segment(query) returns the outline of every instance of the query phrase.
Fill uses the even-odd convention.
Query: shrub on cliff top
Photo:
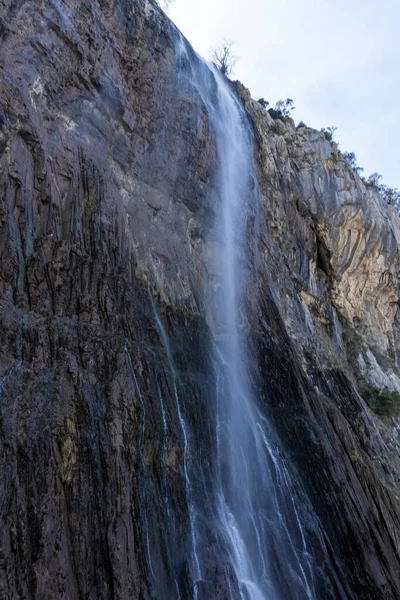
[[[338,128],[330,126],[332,127],[329,127],[321,129],[321,132],[323,132],[325,136],[325,138],[329,141],[333,141],[333,137],[337,129]]]
[[[379,190],[381,186],[380,181],[382,178],[382,176],[376,172],[375,172],[370,175],[366,181],[366,186],[372,188]]]
[[[268,111],[273,119],[279,119],[283,120],[286,117],[290,116],[292,111],[295,109],[293,100],[289,98],[285,100],[280,100],[276,103],[275,108],[270,108]]]
[[[356,156],[354,152],[343,152],[343,157],[349,164],[354,170],[360,173],[364,171],[362,168],[358,166]]]
[[[270,103],[263,98],[259,98],[261,99],[258,99],[258,103],[266,109],[268,106],[269,104]]]
[[[371,174],[368,179],[362,178],[363,181],[366,186],[379,192],[383,199],[390,205],[394,207],[400,215],[400,193],[398,189],[392,188],[380,183],[382,176],[376,172]]]
[[[385,185],[380,185],[380,192],[388,204],[394,206],[398,213],[400,214],[400,191],[394,188],[391,188]]]
[[[378,191],[384,200],[390,205],[394,207],[400,215],[400,191],[395,188],[390,188],[390,187],[380,183],[382,176],[376,172],[372,174],[367,178],[363,177],[362,174],[364,170],[357,163],[357,158],[353,152],[343,152],[343,158],[348,162],[351,167],[360,177],[366,187]]]

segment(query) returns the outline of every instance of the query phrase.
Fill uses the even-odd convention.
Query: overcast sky
[[[343,151],[354,151],[367,176],[375,170],[383,175],[383,182],[392,187],[400,187],[400,122],[399,117],[400,91],[400,0],[178,0],[170,7],[170,16],[198,52],[205,58],[210,58],[210,48],[226,38],[236,41],[235,52],[239,57],[234,76],[249,88],[254,98],[264,97],[272,105],[281,98],[293,98],[296,107],[293,118],[315,128],[337,126],[336,139]]]

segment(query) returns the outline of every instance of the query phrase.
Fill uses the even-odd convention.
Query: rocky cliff
[[[0,51],[0,333],[0,598],[5,600],[174,598],[233,599],[242,597],[214,526],[212,482],[216,453],[214,396],[217,383],[211,347],[220,332],[209,308],[209,298],[217,296],[220,273],[210,257],[219,245],[218,194],[215,173],[222,159],[205,101],[193,85],[191,72],[201,62],[160,9],[151,0],[96,0],[92,2],[3,0],[0,9],[1,44]],[[315,559],[316,598],[397,599],[400,591],[399,424],[393,416],[377,416],[361,397],[366,384],[398,391],[399,219],[379,195],[365,186],[325,134],[286,120],[273,120],[240,84],[228,84],[244,107],[253,132],[258,210],[245,216],[250,251],[242,258],[250,275],[245,284],[246,329],[252,361],[251,380],[260,410],[271,420],[277,447],[289,467],[309,552]],[[187,498],[187,464],[192,470],[190,491],[198,508],[202,551],[202,582],[196,587],[189,564],[191,519]],[[285,589],[286,574],[275,548],[276,571],[282,598],[308,597]],[[189,434],[182,430],[182,414]]]

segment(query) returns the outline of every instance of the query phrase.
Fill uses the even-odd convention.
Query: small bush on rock
[[[343,152],[343,157],[354,171],[359,175],[362,181],[367,188],[378,191],[382,197],[387,203],[395,208],[398,214],[400,214],[400,192],[398,189],[390,187],[380,183],[382,176],[376,172],[371,174],[367,179],[362,174],[364,170],[358,166],[356,155],[352,152]]]
[[[279,119],[283,120],[285,117],[289,117],[294,109],[295,109],[294,104],[292,99],[289,98],[285,100],[280,100],[276,103],[275,108],[270,108],[268,111],[273,119]]]
[[[362,390],[362,394],[368,405],[374,413],[380,416],[392,416],[400,414],[400,392],[392,392],[386,389],[380,389],[366,383]]]
[[[321,129],[321,132],[323,132],[325,136],[325,138],[329,141],[333,141],[333,138],[335,133],[337,129],[336,127],[329,127]]]
[[[380,188],[380,183],[379,183],[382,178],[383,177],[379,174],[375,172],[376,173],[371,174],[366,181],[367,188],[368,187],[373,188],[379,190]]]
[[[381,185],[380,190],[381,194],[388,204],[394,206],[398,213],[400,214],[400,191],[394,188],[391,188],[385,185]]]
[[[258,98],[258,103],[264,108],[266,109],[269,105],[269,102],[264,99],[265,98],[260,98],[259,100]]]

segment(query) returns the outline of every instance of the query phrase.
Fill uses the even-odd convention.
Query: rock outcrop
[[[207,311],[207,299],[218,286],[218,273],[211,270],[209,257],[218,242],[215,218],[218,195],[214,179],[218,161],[215,137],[202,97],[193,90],[179,54],[180,33],[152,0],[32,1],[3,0],[0,10],[0,332],[0,600],[188,598],[193,594],[188,558],[190,544],[184,470],[185,450],[179,411],[181,400],[191,437],[194,496],[204,502],[204,523],[212,518],[207,511],[215,450],[212,399],[215,387],[210,346],[216,328]],[[400,591],[399,424],[394,418],[377,418],[361,397],[363,384],[400,391],[398,318],[399,220],[391,207],[364,185],[334,145],[320,132],[271,117],[240,84],[232,84],[252,123],[260,199],[256,225],[251,223],[250,260],[258,272],[258,289],[246,288],[253,384],[261,407],[271,420],[298,487],[306,495],[316,517],[309,517],[310,541],[316,518],[322,529],[325,555],[315,533],[314,551],[333,598],[396,599]],[[223,569],[219,544],[204,525],[205,575],[199,598],[211,600],[238,597],[234,575]],[[154,315],[160,313],[170,336],[177,383]]]

